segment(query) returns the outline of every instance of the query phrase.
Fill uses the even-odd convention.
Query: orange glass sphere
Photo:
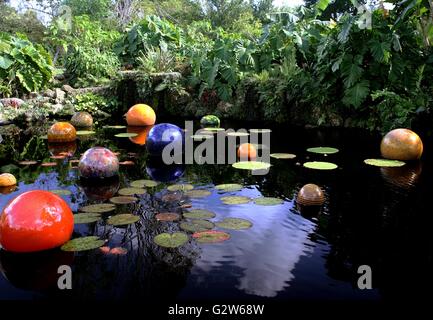
[[[413,160],[417,160],[421,158],[423,151],[423,145],[422,141],[418,135],[414,132],[408,129],[396,129],[391,131],[385,135],[381,142],[381,147],[380,147],[382,156],[387,159],[406,161]]]
[[[146,144],[147,136],[150,130],[152,129],[153,125],[149,125],[151,126],[141,127],[136,127],[130,126],[127,128],[127,132],[130,133],[135,133],[138,135],[137,136],[129,138],[132,143],[139,145],[144,145]]]
[[[145,126],[154,125],[156,121],[156,115],[153,109],[149,106],[145,104],[138,104],[131,107],[126,114],[126,120],[128,125],[131,126]]]
[[[0,217],[0,244],[5,250],[13,252],[33,252],[51,249],[62,245],[69,240],[72,234],[74,226],[74,218],[71,210],[67,203],[60,197],[48,191],[34,190],[21,194],[10,201],[4,209]]]
[[[17,180],[16,180],[15,176],[9,173],[2,173],[4,174],[0,174],[0,187],[9,187],[13,186],[17,184]]]
[[[253,145],[249,143],[245,143],[240,145],[237,152],[238,158],[243,159],[253,160],[256,159],[257,155],[257,151],[254,145]]]
[[[76,140],[76,129],[70,123],[66,122],[57,122],[50,127],[48,131],[48,142],[57,143],[71,142]]]
[[[320,206],[324,204],[325,200],[325,196],[323,190],[318,186],[314,184],[307,184],[302,187],[298,193],[297,198],[296,200],[299,205],[304,206]]]

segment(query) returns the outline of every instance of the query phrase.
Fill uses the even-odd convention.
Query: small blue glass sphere
[[[159,157],[162,156],[164,148],[171,144],[173,144],[168,148],[183,151],[184,133],[182,129],[175,125],[167,123],[162,123],[154,126],[149,132],[147,136],[146,143],[146,148],[150,155]]]

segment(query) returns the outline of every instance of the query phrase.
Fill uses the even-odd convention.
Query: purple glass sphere
[[[94,178],[98,179],[103,178],[109,178],[118,175],[119,169],[119,161],[117,157],[113,152],[108,149],[101,147],[94,147],[86,151],[81,158],[78,166],[79,168],[80,176],[86,178]]]

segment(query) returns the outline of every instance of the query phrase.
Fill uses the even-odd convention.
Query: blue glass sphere
[[[150,155],[155,156],[162,156],[163,151],[168,145],[173,144],[168,148],[176,150],[183,150],[184,137],[184,133],[182,129],[175,125],[167,123],[162,123],[154,126],[149,132],[147,136],[146,143],[146,148]]]

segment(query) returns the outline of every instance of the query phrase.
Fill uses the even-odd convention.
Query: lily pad
[[[90,205],[80,208],[80,211],[90,213],[104,213],[114,211],[116,208],[114,204],[111,204],[105,203],[103,204],[96,204]]]
[[[87,130],[78,130],[80,131],[76,131],[76,135],[79,136],[81,136],[92,135],[96,133],[95,131]]]
[[[263,162],[253,161],[240,161],[242,162],[237,162],[232,164],[233,167],[237,169],[250,170],[262,170],[270,168],[271,164]]]
[[[229,132],[228,131],[227,136],[236,137],[245,137],[249,136],[249,133],[243,132]]]
[[[52,159],[57,160],[62,160],[66,158],[66,156],[64,155],[54,155],[49,157]]]
[[[172,213],[168,212],[169,213],[160,213],[155,216],[155,218],[159,221],[165,221],[169,222],[176,221],[180,219],[180,215],[176,213]]]
[[[167,187],[167,190],[174,192],[175,191],[188,191],[194,189],[194,186],[190,184],[175,184]]]
[[[219,184],[221,185],[216,185],[215,188],[220,191],[225,192],[233,192],[242,190],[243,186],[240,184]]]
[[[183,213],[184,218],[193,219],[211,219],[215,217],[216,215],[216,214],[210,211],[203,209],[194,209]]]
[[[100,247],[104,245],[105,241],[100,239],[96,236],[87,236],[89,237],[84,237],[73,239],[69,241],[61,247],[61,250],[66,251],[72,252],[79,251],[85,251],[95,249]]]
[[[27,161],[21,161],[17,163],[20,165],[27,166],[34,165],[35,165],[39,162],[31,160],[25,160]]]
[[[254,199],[254,203],[257,205],[270,206],[283,204],[284,202],[283,200],[278,198],[272,197],[262,197]]]
[[[209,230],[213,228],[214,228],[214,224],[212,222],[205,220],[196,219],[191,221],[183,222],[180,224],[180,228],[186,231],[193,232],[199,232]]]
[[[202,131],[209,131],[214,132],[225,131],[225,129],[223,128],[219,128],[205,127],[207,128],[203,128]]]
[[[101,219],[101,215],[97,213],[91,213],[88,212],[84,213],[74,214],[74,224],[84,224],[93,223],[98,221]]]
[[[292,159],[296,158],[296,156],[295,154],[285,153],[272,153],[274,154],[270,154],[270,157],[277,159]]]
[[[250,129],[249,131],[252,133],[270,133],[273,131],[270,129]]]
[[[193,198],[203,198],[208,196],[211,195],[211,192],[207,190],[201,189],[193,189],[195,190],[190,190],[185,193],[188,197]]]
[[[107,221],[107,225],[108,224],[116,226],[127,225],[135,223],[139,221],[140,219],[140,217],[136,215],[130,214],[121,214],[110,217]]]
[[[158,235],[154,237],[154,242],[158,245],[162,247],[169,248],[175,248],[179,247],[183,245],[188,241],[188,235],[182,232],[176,232],[171,234],[167,233],[163,233]]]
[[[312,148],[308,148],[307,151],[312,153],[323,154],[334,154],[339,152],[339,150],[335,148],[331,147],[316,147]]]
[[[363,161],[368,165],[380,167],[400,167],[405,165],[405,162],[396,160],[380,159],[367,159]]]
[[[112,203],[121,205],[124,204],[130,204],[135,202],[138,201],[138,198],[130,196],[118,196],[116,197],[112,197],[110,200]]]
[[[52,193],[56,194],[60,196],[68,196],[72,195],[72,192],[68,190],[64,189],[58,189],[54,190],[48,190]]]
[[[115,137],[120,138],[130,138],[138,136],[138,134],[136,133],[118,133],[120,134],[116,134]]]
[[[119,162],[119,165],[128,166],[132,166],[136,164],[132,161],[128,160],[126,161]]]
[[[333,170],[338,168],[338,166],[336,164],[328,162],[323,162],[316,161],[312,162],[307,162],[303,164],[303,166],[310,169],[323,170]]]
[[[216,225],[221,228],[227,229],[238,230],[242,230],[251,228],[253,224],[249,221],[244,219],[236,218],[226,218],[220,222],[216,222]]]
[[[123,125],[108,125],[110,126],[104,126],[103,128],[112,129],[121,130],[119,129],[124,129],[127,127]]]
[[[213,136],[212,135],[204,134],[195,134],[197,135],[192,135],[191,138],[195,141],[202,141],[204,140],[213,138]]]
[[[145,180],[138,180],[131,182],[131,187],[137,188],[150,187],[155,187],[159,185],[159,183],[155,181],[151,180],[143,179]]]
[[[220,198],[223,203],[229,205],[245,204],[250,202],[252,200],[248,197],[244,196],[225,196]]]
[[[225,232],[213,230],[208,230],[210,231],[204,231],[195,233],[191,236],[199,243],[216,243],[223,242],[229,239],[230,239],[230,234],[229,234]]]
[[[54,162],[43,162],[45,163],[41,163],[41,167],[53,167],[58,165],[58,163]]]
[[[141,195],[146,193],[146,190],[142,188],[123,188],[118,191],[119,195],[126,196]]]

